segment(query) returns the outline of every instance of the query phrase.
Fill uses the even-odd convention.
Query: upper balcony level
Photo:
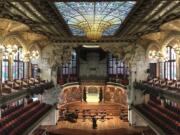
[[[9,102],[10,102],[17,101],[15,100],[28,96],[26,95],[41,94],[45,91],[43,90],[48,90],[54,87],[53,83],[51,82],[49,82],[38,80],[34,78],[29,78],[31,79],[26,79],[10,81],[5,81],[5,83],[1,84],[0,101],[0,106]]]
[[[134,88],[143,91],[143,93],[149,93],[154,95],[158,95],[162,97],[170,99],[179,103],[180,103],[180,81],[172,80],[163,80],[156,78],[153,79],[148,81],[139,82],[135,82],[134,84]]]

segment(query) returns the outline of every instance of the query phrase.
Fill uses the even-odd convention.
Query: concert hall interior
[[[180,135],[180,0],[0,0],[0,135]]]

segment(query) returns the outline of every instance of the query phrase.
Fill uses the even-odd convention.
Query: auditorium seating
[[[137,105],[136,108],[149,119],[155,124],[162,129],[165,133],[175,135],[179,135],[180,129],[180,116],[172,111],[166,108],[154,101],[151,100],[147,103],[149,104],[145,104]]]
[[[128,122],[128,108],[123,106],[122,106],[121,110],[120,117],[123,121]]]
[[[121,75],[120,74],[117,78],[116,75],[110,75],[107,80],[107,81],[111,82],[118,83],[125,85],[128,85],[129,81],[128,80],[128,76]]]
[[[75,75],[71,75],[67,76],[65,75],[62,77],[64,78],[58,79],[58,83],[61,85],[68,83],[77,82],[78,81],[78,77]]]
[[[44,129],[38,128],[33,132],[33,135],[46,135],[46,131]]]
[[[0,119],[0,134],[3,135],[19,135],[26,131],[31,125],[35,122],[49,110],[50,110],[51,106],[43,103],[38,102],[40,101],[36,101],[31,103],[30,103],[26,106],[19,109]]]
[[[142,131],[142,135],[156,135],[155,131],[154,133],[153,130],[149,129],[147,130]]]
[[[180,92],[180,80],[171,80],[165,79],[155,78],[147,81],[143,81],[142,83],[147,84],[151,86],[161,88],[165,90],[169,90],[173,91]]]
[[[17,80],[19,79],[12,80],[14,81],[7,80],[3,83],[2,83],[0,92],[0,96],[5,96],[15,92],[18,92],[23,90],[32,89],[38,87],[40,88],[41,86],[43,89],[47,89],[51,88],[51,86],[46,84],[49,84],[44,80],[42,80],[34,78],[26,78],[28,79],[23,79]]]
[[[172,111],[176,113],[176,114],[180,114],[180,108],[176,107],[174,107],[168,104],[164,104],[165,108],[167,108],[167,109]]]
[[[1,117],[5,117],[5,116],[9,115],[19,109],[23,107],[23,103],[22,105],[12,106],[7,109],[3,111],[2,112]]]

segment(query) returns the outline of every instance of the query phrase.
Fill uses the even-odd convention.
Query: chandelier
[[[22,59],[24,62],[29,62],[31,60],[35,60],[39,58],[40,56],[39,51],[35,50],[31,50],[33,51],[27,51],[27,52],[23,54]]]
[[[161,61],[165,61],[167,59],[163,54],[162,52],[154,50],[150,50],[152,51],[149,51],[149,58],[151,59],[155,59]]]
[[[18,46],[16,44],[12,45],[9,44],[5,46],[6,45],[0,44],[0,52],[5,56],[11,56],[11,57],[16,55],[16,54],[18,50]]]
[[[179,55],[180,55],[180,45],[177,44],[173,46],[173,48],[176,54]]]

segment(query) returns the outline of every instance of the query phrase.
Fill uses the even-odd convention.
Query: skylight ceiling
[[[63,17],[65,21],[68,25],[71,31],[74,36],[88,36],[89,33],[92,37],[92,34],[101,34],[98,36],[113,36],[122,23],[128,15],[131,10],[135,4],[137,2],[133,1],[122,1],[118,2],[55,2],[55,5],[59,12]]]

